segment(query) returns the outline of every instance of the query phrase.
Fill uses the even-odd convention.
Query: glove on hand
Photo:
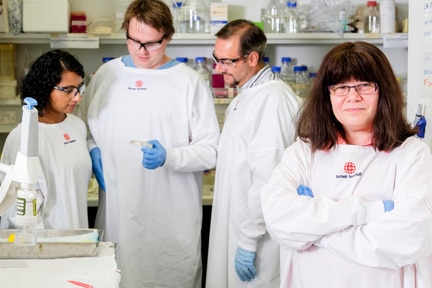
[[[385,212],[388,212],[394,209],[394,201],[392,200],[383,200],[384,208]]]
[[[298,195],[303,196],[307,196],[313,198],[314,196],[312,191],[311,188],[308,187],[303,185],[302,183],[297,189],[297,191]]]
[[[153,146],[152,148],[144,147],[141,148],[143,154],[142,164],[145,168],[150,169],[155,169],[163,165],[166,159],[166,151],[162,145],[160,144],[158,140],[152,140],[147,142]]]
[[[237,274],[242,281],[251,281],[256,275],[256,270],[254,264],[255,259],[256,255],[256,252],[249,251],[241,248],[242,247],[238,247],[235,257],[235,269]]]
[[[100,188],[105,191],[105,185],[103,175],[103,171],[101,157],[101,153],[99,148],[95,147],[90,151],[90,155],[92,163],[92,169],[96,179]]]

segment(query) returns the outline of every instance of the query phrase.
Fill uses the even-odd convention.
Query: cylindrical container
[[[377,2],[375,1],[368,1],[367,3],[367,7],[365,15],[364,26],[364,33],[379,33],[379,13],[377,9]]]
[[[381,0],[379,9],[380,13],[380,32],[383,33],[395,33],[396,31],[396,9],[394,0]]]
[[[16,53],[15,44],[0,44],[0,80],[15,80],[15,65]]]

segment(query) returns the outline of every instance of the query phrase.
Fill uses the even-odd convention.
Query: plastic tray
[[[100,236],[100,230],[96,229],[66,230],[51,230],[47,229],[41,230],[32,230],[36,237],[36,245],[32,246],[21,246],[7,240],[10,235],[19,231],[15,229],[8,229],[6,230],[0,230],[0,259],[17,259],[54,258],[87,257],[92,257],[97,255],[97,248]]]

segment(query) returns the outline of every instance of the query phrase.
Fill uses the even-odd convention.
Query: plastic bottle
[[[425,136],[426,123],[426,119],[423,112],[423,105],[419,104],[418,104],[414,122],[413,125],[413,127],[417,127],[418,131],[416,135],[418,138],[423,139]]]
[[[347,21],[346,17],[346,13],[345,9],[341,9],[339,12],[339,19],[338,26],[340,27],[337,27],[336,32],[339,37],[343,37],[346,29]]]
[[[295,82],[290,85],[291,87],[298,96],[302,98],[305,98],[306,96],[308,81],[304,76],[302,72],[303,72],[303,70],[302,66],[294,66],[293,71],[294,69]]]
[[[289,85],[293,83],[294,81],[294,73],[293,68],[291,62],[291,58],[289,57],[282,57],[281,60],[282,65],[281,66],[281,77],[283,81]]]
[[[195,60],[196,64],[194,68],[203,78],[206,82],[209,87],[210,87],[211,72],[208,68],[206,64],[206,58],[204,57],[196,57]]]
[[[299,32],[298,27],[298,15],[296,9],[297,11],[297,3],[288,1],[285,8],[284,13],[284,29],[285,33],[290,34],[298,33]]]
[[[395,33],[396,31],[396,11],[395,2],[392,0],[381,0],[380,2],[380,6],[379,10],[380,14],[380,33]]]
[[[364,33],[379,33],[379,13],[377,9],[377,2],[375,1],[368,1],[367,4],[367,8],[365,13],[364,26]]]

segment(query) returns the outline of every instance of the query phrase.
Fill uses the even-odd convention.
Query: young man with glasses
[[[210,89],[196,71],[166,55],[167,46],[174,33],[173,22],[169,7],[162,0],[134,0],[126,11],[123,26],[126,32],[126,41],[129,54],[110,61],[99,68],[87,87],[81,114],[88,124],[91,137],[90,142],[95,174],[105,191],[101,195],[106,210],[101,209],[98,214],[105,223],[97,223],[97,227],[104,229],[104,240],[117,243],[119,267],[122,271],[121,287],[201,287],[201,255],[202,193],[201,177],[204,170],[214,168],[216,161],[217,144],[220,132]],[[130,143],[143,143],[141,148]]]
[[[206,288],[279,287],[279,245],[273,242],[266,230],[262,215],[260,201],[261,186],[267,181],[273,169],[279,162],[285,148],[294,141],[295,129],[294,123],[298,108],[299,100],[291,88],[273,74],[270,67],[265,65],[263,60],[266,49],[266,37],[262,30],[250,21],[239,19],[229,23],[217,33],[213,54],[217,71],[223,74],[225,83],[233,87],[238,87],[240,92],[226,110],[226,118],[219,143],[218,160],[216,168],[214,198],[212,210],[209,250],[206,283]]]

